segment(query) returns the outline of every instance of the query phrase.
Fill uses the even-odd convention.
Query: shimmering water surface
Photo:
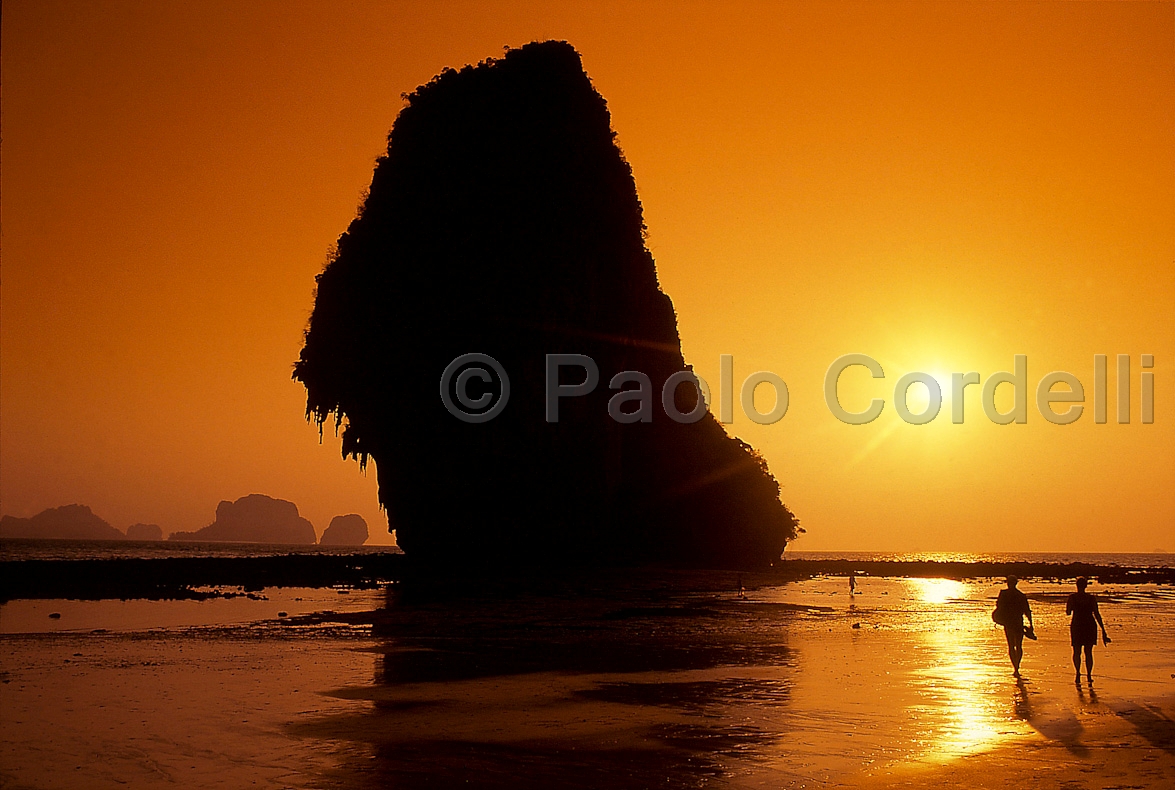
[[[211,542],[52,540],[0,539],[0,561],[27,559],[86,559],[268,556],[295,553],[347,554],[377,552],[400,553],[396,545],[334,546]],[[1175,554],[1161,552],[1139,553],[1028,552],[1012,553],[920,552],[834,552],[789,550],[784,557],[793,559],[924,562],[1024,562],[1065,564],[1074,563],[1142,567],[1171,567],[1175,560]]]
[[[788,550],[784,555],[788,559],[823,560],[842,560],[863,561],[981,563],[1005,563],[1020,562],[1058,564],[1062,565],[1076,563],[1106,566],[1170,568],[1175,561],[1175,555],[1167,552],[1133,553],[1055,552],[1002,552],[980,553],[956,552],[833,552]]]
[[[326,545],[271,544],[239,542],[157,541],[121,541],[0,538],[0,561],[25,560],[129,559],[134,558],[153,559],[191,557],[216,557],[220,558],[278,556],[289,554],[320,554],[347,555],[359,553],[401,552],[393,545],[336,546]]]
[[[1145,786],[1173,766],[1175,589],[1150,584],[1096,588],[1114,644],[1098,648],[1095,684],[1073,684],[1064,603],[1070,584],[1025,582],[1041,639],[1027,643],[1021,682],[1011,676],[1002,632],[989,620],[998,582],[863,577],[854,596],[841,576],[750,588],[740,598],[734,574],[676,578],[667,584],[613,576],[596,588],[442,594],[405,601],[403,591],[265,590],[263,600],[194,601],[12,602],[1,606],[0,775],[15,786],[58,787],[172,786],[391,787],[794,787],[857,786],[962,769],[993,754],[1017,777],[1129,757],[1137,781],[1095,786]],[[336,615],[298,617],[328,609]]]

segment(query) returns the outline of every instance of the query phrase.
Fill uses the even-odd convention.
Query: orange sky
[[[730,430],[762,450],[808,532],[796,549],[1175,551],[1175,22],[1172,3],[997,3],[529,4],[50,3],[3,3],[3,245],[0,341],[0,509],[16,516],[81,501],[120,528],[141,520],[184,531],[210,523],[217,501],[256,492],[293,500],[320,532],[336,513],[361,512],[385,541],[374,481],[303,420],[304,389],[289,378],[312,303],[313,278],[354,212],[405,93],[442,69],[480,60],[534,39],[563,38],[579,48],[634,170],[662,283],[676,305],[686,358],[716,386],[719,354],[733,354],[736,382],[759,368],[777,372],[790,386],[790,411],[776,425],[755,426],[738,413]],[[846,403],[854,408],[891,393],[903,372],[1011,371],[1014,354],[1027,354],[1030,386],[1052,369],[1074,372],[1092,398],[1094,353],[1111,355],[1109,424],[1094,425],[1092,407],[1072,426],[1046,424],[1029,394],[1028,424],[995,426],[968,397],[966,423],[951,425],[949,397],[939,418],[925,427],[903,424],[889,402],[878,421],[861,427],[838,423],[822,401],[823,373],[836,356],[867,352],[885,366],[886,380],[874,382],[859,368],[844,375]],[[1113,356],[1133,355],[1133,423],[1115,425]],[[1155,422],[1139,425],[1139,361],[1155,354]]]

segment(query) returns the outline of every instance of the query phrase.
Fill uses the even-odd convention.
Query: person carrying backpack
[[[992,618],[995,622],[1003,627],[1008,647],[1008,652],[1013,668],[1014,677],[1020,678],[1020,666],[1023,655],[1023,640],[1026,634],[1030,639],[1035,639],[1032,614],[1027,598],[1024,593],[1017,589],[1018,578],[1010,574],[1006,579],[1007,588],[1000,591]],[[1025,617],[1029,623],[1026,630],[1024,625]]]

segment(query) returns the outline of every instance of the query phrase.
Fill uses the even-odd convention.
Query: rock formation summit
[[[193,532],[174,532],[169,539],[178,541],[241,542],[290,544],[316,544],[316,534],[311,523],[300,516],[297,506],[291,502],[273,498],[260,494],[250,494],[233,502],[221,501],[216,510],[216,519],[212,524]]]
[[[367,522],[361,515],[355,514],[335,516],[319,540],[320,545],[349,545],[356,546],[363,545],[369,537],[369,531]]]
[[[514,565],[659,563],[719,567],[763,567],[775,561],[799,529],[764,461],[747,444],[729,436],[708,411],[688,425],[669,419],[661,406],[662,385],[673,374],[688,370],[681,351],[673,304],[660,288],[631,169],[617,146],[608,109],[569,43],[548,41],[508,51],[503,58],[442,73],[407,97],[377,164],[367,197],[319,277],[315,305],[294,377],[306,385],[308,417],[343,428],[343,455],[375,459],[381,500],[404,553],[427,564],[505,563]],[[473,351],[493,357],[510,376],[510,400],[495,419],[473,424],[454,418],[439,398],[438,382],[452,359]],[[560,401],[558,422],[546,421],[545,376],[547,354],[586,354],[598,365],[598,384],[590,394]],[[624,370],[648,375],[653,393],[650,420],[623,424],[609,416],[610,379]],[[683,384],[672,397],[679,413],[693,412],[697,390]],[[475,401],[501,385],[476,383],[466,393]],[[566,368],[561,383],[583,383],[585,369]]]

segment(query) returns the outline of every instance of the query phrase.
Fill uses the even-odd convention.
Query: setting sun
[[[0,786],[80,788],[625,789],[1167,787],[1175,773],[1175,566],[1175,2],[940,2],[936,0],[737,0],[720,3],[600,3],[577,0],[199,0],[1,0],[3,253],[0,310]]]

